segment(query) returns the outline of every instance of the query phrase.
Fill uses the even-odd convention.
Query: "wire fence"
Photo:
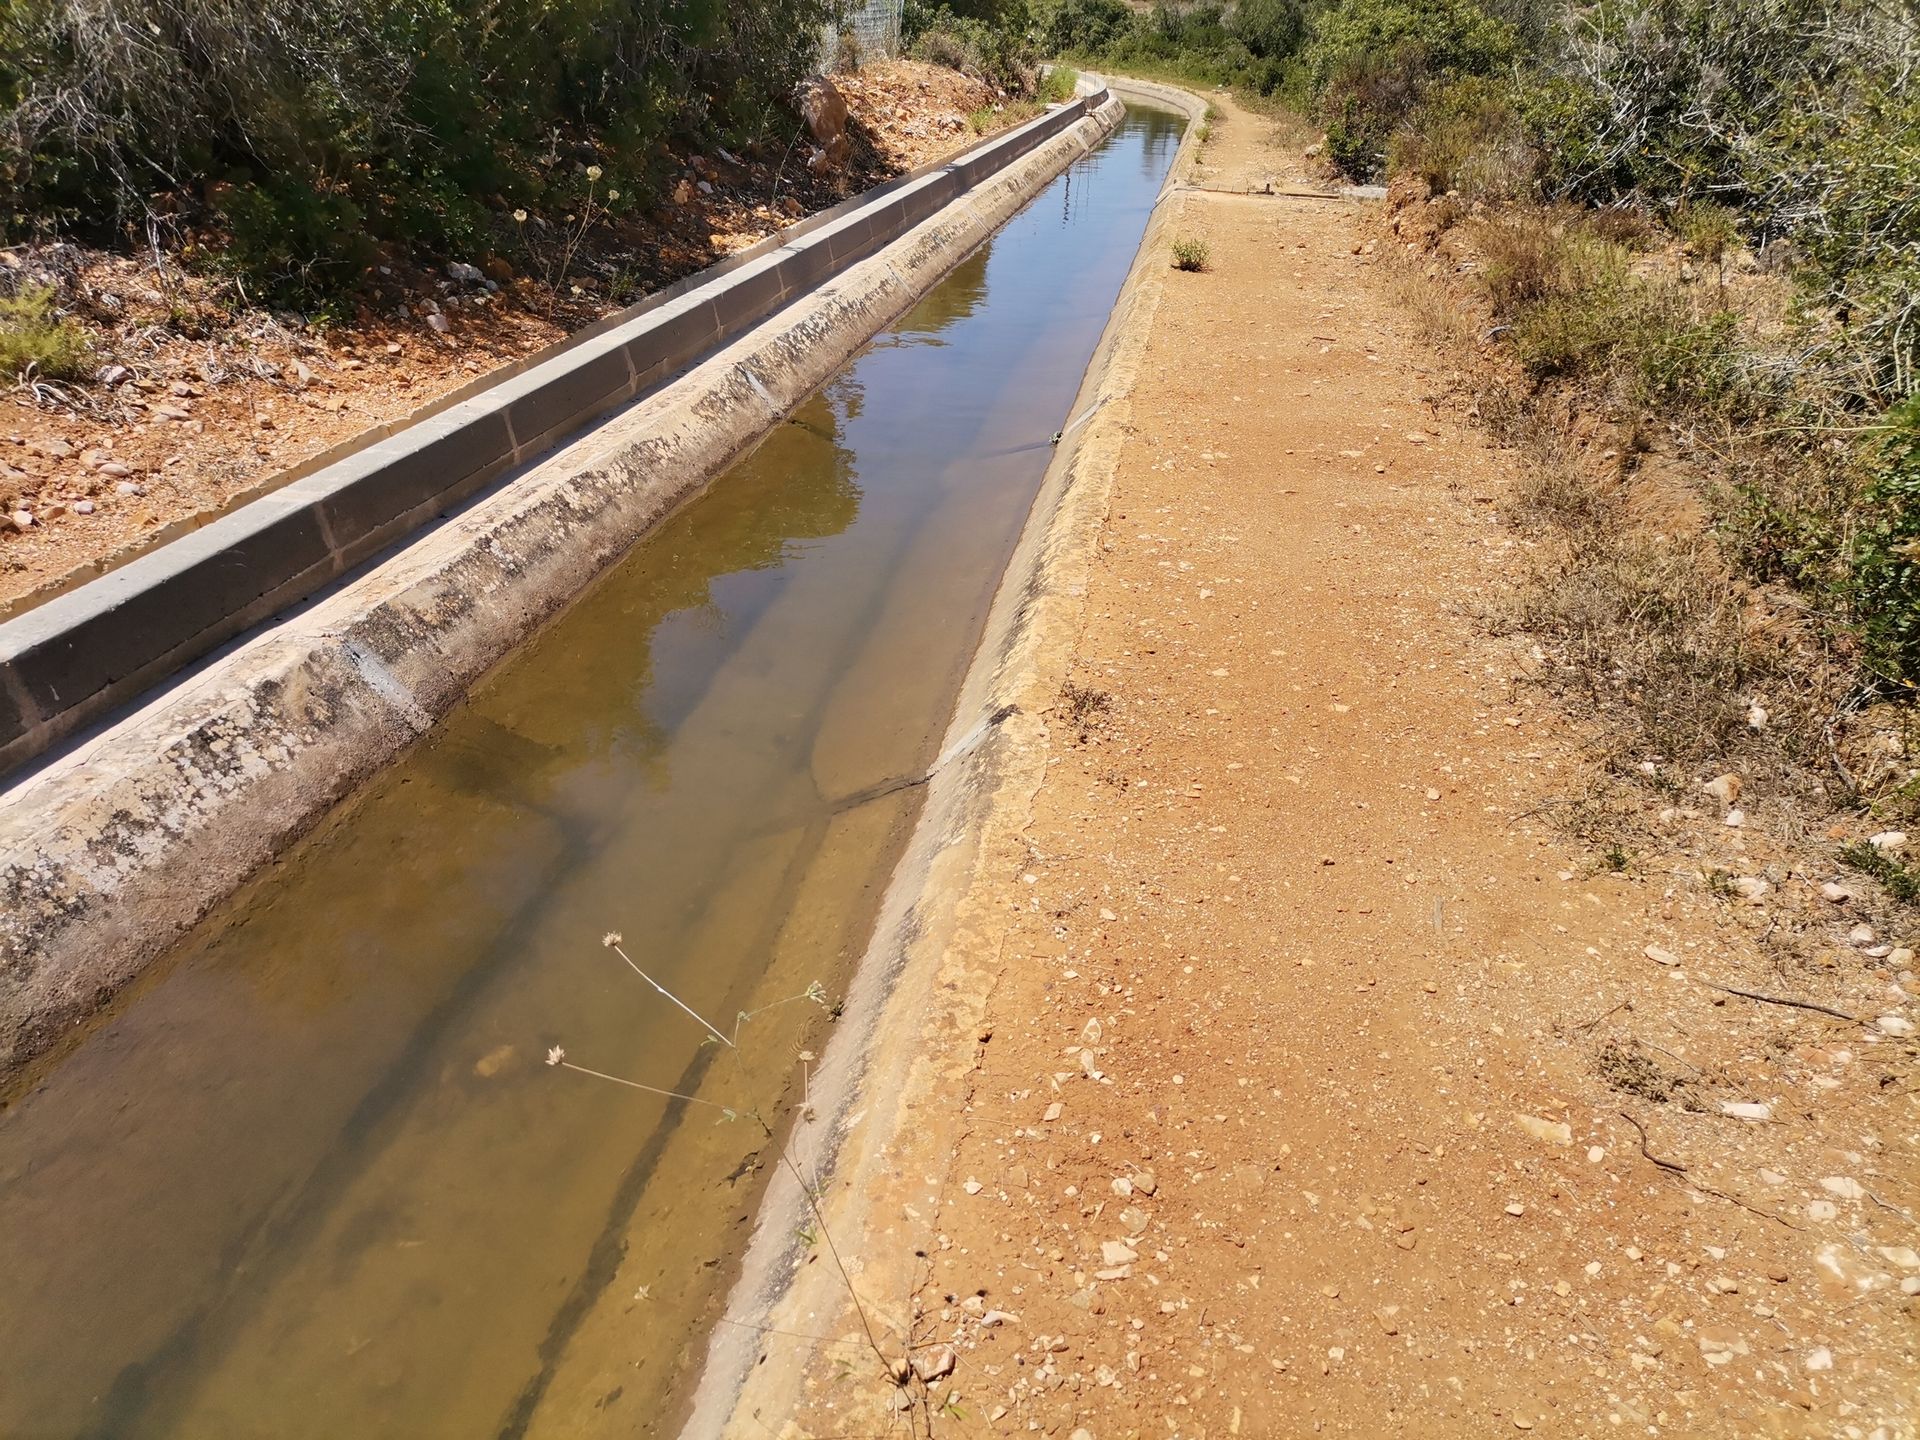
[[[847,9],[841,20],[827,26],[823,36],[821,60],[822,69],[832,70],[878,58],[894,58],[900,54],[902,19],[904,0],[856,0]]]

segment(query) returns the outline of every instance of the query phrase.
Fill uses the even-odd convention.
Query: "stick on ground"
[[[1729,986],[1710,981],[1701,981],[1709,988],[1759,1002],[1800,1009],[1819,1013],[1852,1023],[1862,1023],[1858,1016],[1814,1002],[1787,997],[1780,997]]]

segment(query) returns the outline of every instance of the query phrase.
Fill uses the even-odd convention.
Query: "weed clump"
[[[1862,841],[1847,845],[1839,851],[1838,858],[1845,865],[1876,880],[1891,898],[1902,903],[1911,904],[1920,899],[1920,874],[1898,857],[1883,851],[1869,842]]]
[[[1210,249],[1205,241],[1193,236],[1180,236],[1173,239],[1170,246],[1173,267],[1180,271],[1197,273],[1207,271],[1210,265]]]
[[[1069,726],[1075,730],[1079,743],[1085,743],[1091,732],[1101,724],[1111,708],[1112,698],[1107,692],[1068,681],[1062,685],[1061,695],[1062,709]]]
[[[1659,1104],[1678,1102],[1687,1108],[1698,1108],[1693,1091],[1693,1083],[1664,1069],[1637,1045],[1608,1040],[1600,1047],[1595,1060],[1595,1069],[1602,1081],[1616,1091]]]

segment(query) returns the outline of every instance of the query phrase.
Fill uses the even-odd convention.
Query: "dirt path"
[[[1902,1436],[1914,1434],[1915,1106],[1909,1041],[1891,1028],[1729,997],[1701,980],[1770,991],[1748,938],[1763,909],[1713,894],[1684,856],[1652,856],[1619,874],[1552,819],[1588,766],[1575,727],[1528,684],[1529,646],[1485,626],[1523,552],[1498,516],[1515,468],[1439,401],[1434,362],[1396,315],[1363,204],[1184,192],[1173,226],[1208,242],[1210,272],[1166,275],[1067,674],[1048,722],[1045,780],[994,884],[995,925],[970,927],[947,965],[946,988],[984,998],[977,1023],[951,1041],[953,1084],[900,1121],[868,1234],[839,1236],[874,1315],[911,1332],[932,1380],[915,1413],[937,1432],[1092,1436],[1625,1434]],[[888,1386],[822,1352],[789,1434],[902,1433]],[[1268,125],[1216,98],[1224,112],[1193,179],[1209,188],[1310,187]],[[1865,983],[1866,1017],[1907,1014],[1897,955]],[[1766,1107],[1767,1121],[1724,1114],[1724,1104]]]

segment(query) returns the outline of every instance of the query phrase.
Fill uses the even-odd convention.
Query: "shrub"
[[[1675,216],[1675,228],[1691,255],[1718,267],[1739,241],[1739,227],[1737,214],[1726,206],[1707,201],[1687,203]]]
[[[1472,234],[1484,266],[1483,280],[1498,315],[1510,320],[1530,305],[1603,291],[1623,282],[1626,271],[1626,252],[1595,234],[1573,209],[1524,208],[1474,227]]]
[[[1445,85],[1429,95],[1393,135],[1389,148],[1389,164],[1392,172],[1420,176],[1435,194],[1457,191],[1468,199],[1498,201],[1519,198],[1532,191],[1542,161],[1506,86],[1483,77],[1469,77]]]
[[[1074,98],[1079,77],[1077,71],[1064,65],[1053,65],[1035,86],[1034,99],[1044,104],[1057,104],[1064,103]]]
[[[1193,236],[1180,236],[1173,239],[1170,246],[1173,267],[1179,270],[1197,273],[1209,269],[1210,250],[1205,241]]]
[[[1137,12],[1114,0],[1054,0],[1039,12],[1035,35],[1045,50],[1118,69],[1162,74],[1198,85],[1230,85],[1268,96],[1282,85],[1286,61],[1298,43],[1304,12],[1291,0],[1244,0],[1230,8],[1212,0],[1194,4],[1159,3],[1148,13]]]
[[[1054,56],[1099,54],[1118,42],[1133,28],[1135,13],[1120,0],[1062,0],[1043,15],[1038,25],[1038,43],[1043,53]]]
[[[79,327],[54,312],[55,291],[49,286],[25,288],[11,296],[0,298],[0,373],[15,379],[31,375],[57,380],[78,379],[88,370],[92,357],[88,341]]]
[[[1430,90],[1454,78],[1489,74],[1515,57],[1514,30],[1467,0],[1340,0],[1317,17],[1303,64],[1319,112],[1327,122],[1329,155],[1348,173],[1367,179],[1380,174],[1391,137]]]
[[[1253,55],[1272,60],[1283,60],[1293,55],[1305,40],[1309,10],[1305,0],[1239,0],[1227,22],[1228,32],[1243,44]]]
[[[1846,600],[1863,646],[1863,661],[1870,672],[1884,680],[1904,685],[1920,684],[1920,397],[1913,397],[1889,411],[1874,456],[1874,469],[1859,506],[1860,520],[1850,548]]]
[[[1842,846],[1837,855],[1840,862],[1877,880],[1893,900],[1909,904],[1920,901],[1920,875],[1899,857],[1885,852],[1865,840]]]
[[[984,16],[961,12],[945,4],[932,9],[917,4],[909,8],[903,21],[903,34],[913,57],[981,78],[1012,97],[1032,94],[1037,73],[1037,55],[1028,37],[1024,8],[1011,12],[1003,7]]]
[[[236,259],[268,286],[352,283],[368,249],[462,244],[489,211],[567,209],[578,171],[597,162],[626,194],[643,192],[661,143],[673,135],[737,145],[793,126],[787,98],[811,65],[832,0],[492,0],[482,20],[442,0],[8,0],[0,30],[0,168],[11,230],[52,213],[109,240],[142,223],[155,190],[189,201],[189,224],[216,217],[191,208],[211,190],[241,246]]]

